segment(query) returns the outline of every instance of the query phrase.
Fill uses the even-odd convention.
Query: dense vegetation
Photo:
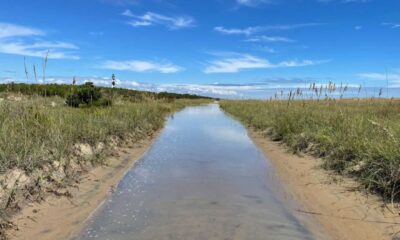
[[[138,103],[125,103],[106,108],[102,107],[82,108],[71,108],[64,106],[64,99],[57,98],[49,99],[33,99],[17,101],[7,101],[0,104],[0,150],[0,173],[15,167],[29,171],[55,161],[66,161],[69,155],[73,153],[73,144],[78,143],[87,143],[94,146],[99,142],[107,142],[109,136],[116,136],[122,139],[129,135],[133,135],[139,139],[148,135],[162,126],[166,114],[181,106],[179,103],[148,102]]]
[[[69,95],[68,93],[66,100],[66,104],[71,107],[80,107],[81,105],[90,106],[111,106],[113,101],[109,98],[105,98],[101,92],[101,89],[97,87],[91,82],[86,82],[85,84],[78,86],[74,86],[70,93]]]
[[[7,84],[0,84],[0,92],[19,93],[30,96],[34,95],[46,97],[57,96],[65,98],[78,86],[74,86],[65,84],[37,84],[15,83],[9,83]],[[139,101],[150,98],[157,99],[204,99],[208,97],[206,97],[188,94],[180,94],[164,92],[157,93],[140,91],[121,88],[113,88],[99,87],[100,91],[106,96],[117,96],[122,97],[127,100],[134,100]]]
[[[12,168],[17,167],[29,171],[42,165],[57,160],[66,159],[72,151],[74,143],[88,143],[94,146],[99,142],[106,142],[108,137],[115,136],[122,139],[128,135],[133,135],[137,138],[142,138],[161,127],[167,114],[192,102],[188,100],[174,100],[186,97],[178,94],[165,94],[167,99],[159,97],[165,95],[120,89],[95,88],[90,82],[80,86],[54,85],[30,85],[20,84],[14,85],[5,92],[0,94],[0,173]],[[115,90],[113,97],[115,103],[111,106],[107,99],[105,104],[94,104],[103,99],[101,95],[110,96],[110,92]],[[33,96],[42,91],[47,91],[47,97]],[[69,108],[68,104],[77,107],[83,105],[92,107]],[[32,95],[10,94],[17,91]],[[190,98],[200,99],[200,97],[189,95]],[[58,93],[66,98],[57,97]]]
[[[340,173],[356,177],[367,190],[376,192],[390,200],[400,200],[400,100],[366,99],[364,100],[327,100],[313,101],[309,100],[283,101],[223,101],[220,106],[227,112],[235,116],[249,126],[270,136],[273,140],[282,141],[294,152],[306,152],[324,159],[324,166]]]

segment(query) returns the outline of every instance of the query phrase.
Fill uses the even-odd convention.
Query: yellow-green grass
[[[339,173],[356,177],[367,190],[379,193],[387,199],[392,200],[400,200],[400,101],[393,99],[389,100],[377,99],[358,100],[284,101],[258,101],[254,100],[242,101],[222,101],[221,106],[225,111],[235,116],[247,125],[264,132],[274,140],[282,141],[294,152],[307,152],[324,159],[324,166]]]
[[[150,94],[139,92],[141,98],[127,98],[122,94],[116,94],[112,96],[113,105],[105,107],[85,106],[77,108],[68,107],[65,103],[65,99],[58,97],[43,97],[31,95],[22,95],[18,93],[0,93],[0,239],[6,239],[5,230],[14,227],[9,220],[10,216],[20,209],[19,202],[42,200],[47,192],[68,196],[69,191],[64,188],[79,179],[79,172],[93,165],[102,164],[105,157],[116,144],[127,142],[133,142],[147,138],[162,127],[168,114],[178,110],[186,106],[207,103],[211,100],[198,98],[194,99],[184,99],[183,95],[169,95],[165,98],[157,98]],[[21,171],[25,179],[23,183],[19,184]],[[58,189],[66,190],[60,193]]]
[[[112,107],[94,107],[72,108],[65,106],[64,99],[56,97],[49,98],[18,96],[7,100],[7,98],[0,99],[0,174],[10,169],[19,168],[29,172],[46,164],[62,160],[68,160],[74,150],[74,145],[78,143],[89,144],[93,146],[100,142],[107,143],[111,136],[123,139],[127,137],[138,139],[142,139],[163,126],[166,115],[191,103],[201,102],[207,100],[180,100],[170,101],[149,99],[141,102],[122,101],[116,100]]]

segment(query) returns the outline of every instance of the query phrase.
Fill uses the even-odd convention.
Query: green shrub
[[[76,94],[71,94],[67,96],[66,100],[66,104],[71,107],[77,107],[75,108],[79,107],[79,106],[81,102],[78,95]]]
[[[77,93],[79,100],[83,103],[89,105],[93,102],[98,101],[102,96],[100,92],[100,88],[95,87],[93,83],[92,82],[88,82],[84,84],[79,86],[78,85]]]
[[[78,107],[82,104],[98,106],[110,106],[111,104],[111,100],[107,99],[103,99],[100,90],[100,88],[96,87],[92,82],[88,82],[84,84],[77,87],[77,89],[74,89],[72,93],[67,96],[66,100],[66,104],[69,106],[74,107]]]

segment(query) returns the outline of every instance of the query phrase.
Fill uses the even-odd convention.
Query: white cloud
[[[171,73],[175,73],[184,70],[182,67],[168,63],[160,63],[148,61],[135,60],[123,61],[115,61],[110,60],[108,61],[103,62],[103,64],[99,67],[105,69],[124,71],[141,72],[150,72]]]
[[[129,17],[134,17],[134,14],[128,9],[127,8],[124,12],[123,11],[121,15]]]
[[[115,5],[119,6],[136,5],[140,3],[140,0],[101,0],[104,2]]]
[[[236,0],[237,4],[244,6],[250,7],[254,7],[258,6],[262,4],[273,3],[269,0]]]
[[[372,1],[370,0],[317,0],[318,2],[325,3],[335,2],[346,3],[366,3]]]
[[[0,38],[20,37],[29,36],[42,36],[46,34],[42,31],[34,28],[23,26],[8,23],[4,23],[0,22]]]
[[[284,61],[277,63],[272,63],[266,59],[260,58],[247,54],[238,54],[235,56],[227,57],[217,60],[211,61],[204,71],[206,73],[235,73],[245,69],[267,69],[271,68],[292,67],[297,67],[313,65],[321,63],[326,61],[315,61],[307,60],[297,61],[293,60],[289,61]]]
[[[399,81],[400,81],[400,74],[390,73],[391,74],[381,73],[361,73],[357,75],[359,76],[359,77],[372,80],[377,80],[382,81],[388,79]]]
[[[372,1],[370,0],[342,0],[342,2],[347,3],[366,3]]]
[[[248,36],[256,33],[268,31],[290,30],[295,29],[309,27],[317,26],[322,25],[319,23],[302,23],[298,24],[277,25],[257,26],[242,28],[227,28],[222,26],[218,26],[214,28],[214,30],[223,34],[232,35],[243,35]]]
[[[76,55],[60,50],[65,49],[77,49],[77,47],[73,45],[68,43],[58,42],[38,42],[31,44],[27,44],[20,42],[4,42],[0,41],[0,53],[19,55],[25,56],[36,57],[44,57],[48,52],[48,57],[52,59],[68,59],[77,60],[81,58]]]
[[[373,72],[369,73],[363,73],[357,74],[358,77],[365,80],[376,81],[382,82],[381,83],[377,85],[381,86],[388,86],[386,87],[393,88],[400,88],[400,73],[396,72],[388,73],[376,73]]]
[[[289,38],[276,36],[267,36],[263,35],[261,36],[257,36],[250,38],[249,38],[243,41],[250,42],[287,42],[285,43],[295,42],[294,40]]]
[[[148,12],[143,15],[135,15],[129,10],[125,10],[121,15],[126,16],[132,18],[132,20],[128,22],[128,24],[134,27],[138,27],[158,25],[163,25],[169,28],[170,29],[177,29],[190,27],[194,26],[194,19],[191,17],[184,16],[172,17],[159,14],[151,12]]]
[[[14,24],[6,23],[0,23],[0,53],[26,56],[35,57],[44,57],[48,53],[49,53],[48,57],[54,59],[71,59],[76,60],[80,58],[70,50],[75,50],[79,48],[75,45],[69,43],[58,41],[48,41],[37,39],[37,37],[47,35],[44,31],[37,29],[29,27]],[[70,51],[64,51],[69,49]]]
[[[214,30],[223,34],[234,35],[245,35],[247,36],[255,33],[259,31],[260,31],[260,27],[250,27],[242,29],[236,28],[230,28],[230,29],[222,27],[223,26],[218,26],[214,28]]]
[[[27,45],[27,48],[37,49],[40,48],[53,49],[57,48],[68,49],[78,49],[78,47],[76,45],[69,43],[57,41],[55,42],[44,41],[40,42],[36,42],[30,45]]]
[[[386,22],[381,24],[384,26],[387,26],[393,29],[400,29],[400,23],[390,23]]]

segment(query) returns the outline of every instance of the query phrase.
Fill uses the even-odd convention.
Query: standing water
[[[243,126],[223,113],[215,103],[206,106],[190,107],[170,117],[161,135],[141,161],[127,173],[112,196],[89,220],[87,226],[76,239],[105,239],[170,240],[225,239],[249,239],[253,240],[264,239],[313,239],[311,234],[294,216],[290,210],[275,194],[276,182],[268,180],[272,170],[270,165],[263,155],[249,138]]]

